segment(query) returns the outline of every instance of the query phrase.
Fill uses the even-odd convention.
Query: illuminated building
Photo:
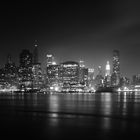
[[[89,86],[90,88],[94,86],[94,78],[95,80],[94,75],[94,69],[93,68],[89,68],[88,71],[88,80]]]
[[[134,75],[132,79],[132,84],[135,85],[140,85],[140,74],[136,75]]]
[[[46,55],[47,63],[47,68],[50,64],[51,66],[54,62],[55,64],[54,59],[54,58],[52,54],[48,54]]]
[[[93,68],[89,68],[88,71],[89,75],[88,73],[88,77],[89,81],[93,81],[94,79],[94,69]]]
[[[119,86],[120,80],[120,54],[118,50],[114,50],[113,53],[113,72],[111,78],[112,86]]]
[[[81,89],[82,87],[83,89],[87,87],[89,83],[88,82],[88,68],[82,67],[81,67],[79,69],[79,85],[80,83],[79,88],[81,85]]]
[[[59,83],[58,81],[59,77],[58,79],[58,74],[59,64],[58,66],[54,60],[54,56],[51,54],[47,54],[46,57],[47,57],[47,61],[46,74],[46,83],[47,89],[55,90],[56,86],[57,88]]]
[[[110,65],[108,60],[106,66],[106,71],[105,76],[110,76]]]
[[[80,60],[79,65],[80,66],[79,69],[79,81],[80,85],[86,87],[84,86],[88,86],[88,68],[85,67],[84,62],[85,61]]]
[[[17,67],[16,68],[15,63],[12,62],[11,57],[9,54],[7,58],[7,63],[6,63],[4,68],[5,74],[5,78],[7,82],[8,82],[10,86],[17,86],[18,82],[18,78]]]
[[[108,60],[105,68],[105,72],[104,85],[106,87],[110,87],[111,85],[111,80],[110,67],[109,61]]]
[[[58,78],[59,65],[53,64],[51,66],[50,64],[47,68],[46,74],[47,76],[47,87],[50,88],[52,89],[50,90],[55,90],[55,88],[59,86],[59,76]]]
[[[130,85],[130,79],[126,77],[121,77],[120,80],[120,87],[129,87]]]
[[[0,89],[9,89],[13,86],[17,88],[18,84],[18,77],[17,68],[13,62],[12,63],[11,57],[9,54],[7,58],[7,62],[4,67],[5,68],[0,69]]]
[[[29,68],[32,64],[32,53],[29,52],[31,51],[24,49],[20,54],[20,67],[25,67]]]
[[[6,80],[5,75],[5,71],[3,67],[1,70],[0,68],[0,89],[3,89],[8,86],[8,82]]]
[[[72,61],[68,61],[60,64],[59,73],[60,83],[61,81],[63,90],[72,90],[72,91],[76,90],[77,86],[78,88],[79,82],[79,63],[77,62]]]
[[[38,56],[39,58],[38,53],[38,46],[36,42],[34,46],[33,57],[32,71],[33,73],[33,88],[36,89],[41,89],[42,88],[44,83],[43,82],[43,76],[42,78],[43,75],[42,74],[41,63],[39,63],[39,59]]]
[[[84,62],[85,61],[80,60],[80,62],[79,63],[81,68],[85,67]]]
[[[18,73],[19,73],[19,79],[20,87],[23,88],[27,89],[28,88],[32,88],[33,73],[32,72],[32,52],[31,54],[29,50],[23,50],[20,54],[20,65]]]
[[[104,83],[104,79],[102,75],[102,67],[100,65],[98,68],[98,73],[95,78],[95,86],[96,88],[101,87],[102,87]]]

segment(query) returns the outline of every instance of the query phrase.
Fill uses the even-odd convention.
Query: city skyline
[[[12,4],[4,5],[0,12],[1,12],[1,35],[0,33],[1,40],[0,45],[3,49],[0,53],[0,67],[3,67],[6,61],[6,56],[9,52],[11,54],[14,62],[18,65],[18,55],[22,49],[26,49],[33,50],[34,46],[34,40],[38,40],[41,65],[45,65],[46,54],[51,53],[53,54],[58,62],[62,62],[66,60],[76,60],[74,61],[84,60],[87,67],[93,67],[97,68],[100,64],[104,70],[107,61],[109,61],[112,67],[112,51],[115,49],[120,51],[120,62],[121,72],[124,76],[131,77],[135,74],[139,74],[140,67],[139,65],[139,47],[140,43],[139,38],[139,22],[139,15],[140,11],[138,5],[138,1],[118,1],[96,2],[92,5],[88,3],[63,4],[55,3],[50,3],[46,5],[40,4],[24,4],[16,5]]]

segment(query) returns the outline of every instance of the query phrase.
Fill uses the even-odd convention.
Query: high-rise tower
[[[110,76],[110,65],[108,60],[106,66],[106,71],[105,76]]]
[[[120,54],[118,50],[114,50],[113,53],[113,73],[118,74],[116,75],[120,76]]]
[[[48,54],[46,55],[47,59],[47,68],[48,66],[53,64],[53,60],[54,58],[52,54]]]
[[[27,88],[32,88],[32,53],[29,52],[31,51],[24,49],[26,50],[23,50],[20,54],[20,66],[18,71],[19,79],[20,86],[21,88],[25,88],[29,89]]]
[[[112,83],[112,86],[118,86],[120,81],[120,54],[118,50],[114,50],[113,53],[113,67],[112,80],[111,79]]]
[[[32,65],[32,53],[29,52],[31,51],[24,49],[20,54],[20,66],[23,67],[28,67]]]
[[[38,46],[36,39],[35,42],[33,53],[33,63],[32,67],[33,79],[33,88],[36,89],[41,89],[43,86],[43,78],[41,66],[41,63],[39,63],[39,59]]]

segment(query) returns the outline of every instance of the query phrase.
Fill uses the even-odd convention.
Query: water
[[[35,94],[25,95],[17,94],[13,95],[9,94],[0,94],[0,131],[1,133],[0,137],[8,138],[21,139],[33,139],[37,138],[42,139],[77,139],[81,138],[88,139],[86,138],[101,139],[117,139],[132,138],[136,137],[140,135],[140,93],[95,93],[93,94]]]

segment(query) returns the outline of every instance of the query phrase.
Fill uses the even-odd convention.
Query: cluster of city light
[[[46,57],[46,73],[43,72],[41,68],[41,63],[39,63],[38,58],[38,53],[37,49],[39,45],[35,44],[35,49],[33,53],[32,53],[28,50],[23,50],[20,55],[20,63],[19,67],[16,67],[13,62],[12,64],[11,57],[8,57],[8,62],[5,66],[3,70],[8,70],[3,72],[1,72],[1,83],[0,92],[28,91],[27,92],[32,90],[35,91],[43,91],[49,92],[47,91],[56,92],[67,92],[86,93],[95,92],[99,89],[101,89],[105,90],[110,88],[110,89],[114,88],[113,90],[120,92],[127,91],[140,91],[140,79],[139,77],[139,81],[134,83],[130,85],[130,80],[126,77],[122,77],[120,73],[119,51],[114,49],[113,54],[113,59],[112,74],[111,71],[111,67],[109,61],[107,61],[105,68],[105,74],[103,75],[102,67],[100,65],[98,68],[98,73],[95,77],[95,72],[94,68],[89,68],[85,67],[83,59],[78,62],[72,61],[66,61],[62,63],[58,64],[55,62],[54,57],[52,54],[47,54]],[[11,75],[11,68],[14,68],[18,71],[15,74],[15,70]],[[34,55],[33,60],[35,61],[32,61],[32,54]]]
[[[20,90],[15,86],[12,86],[8,88],[0,88],[0,92],[12,92]]]
[[[118,88],[117,91],[120,92],[126,91],[127,92],[135,92],[140,91],[140,85],[137,85],[132,88],[125,87],[121,88]]]

